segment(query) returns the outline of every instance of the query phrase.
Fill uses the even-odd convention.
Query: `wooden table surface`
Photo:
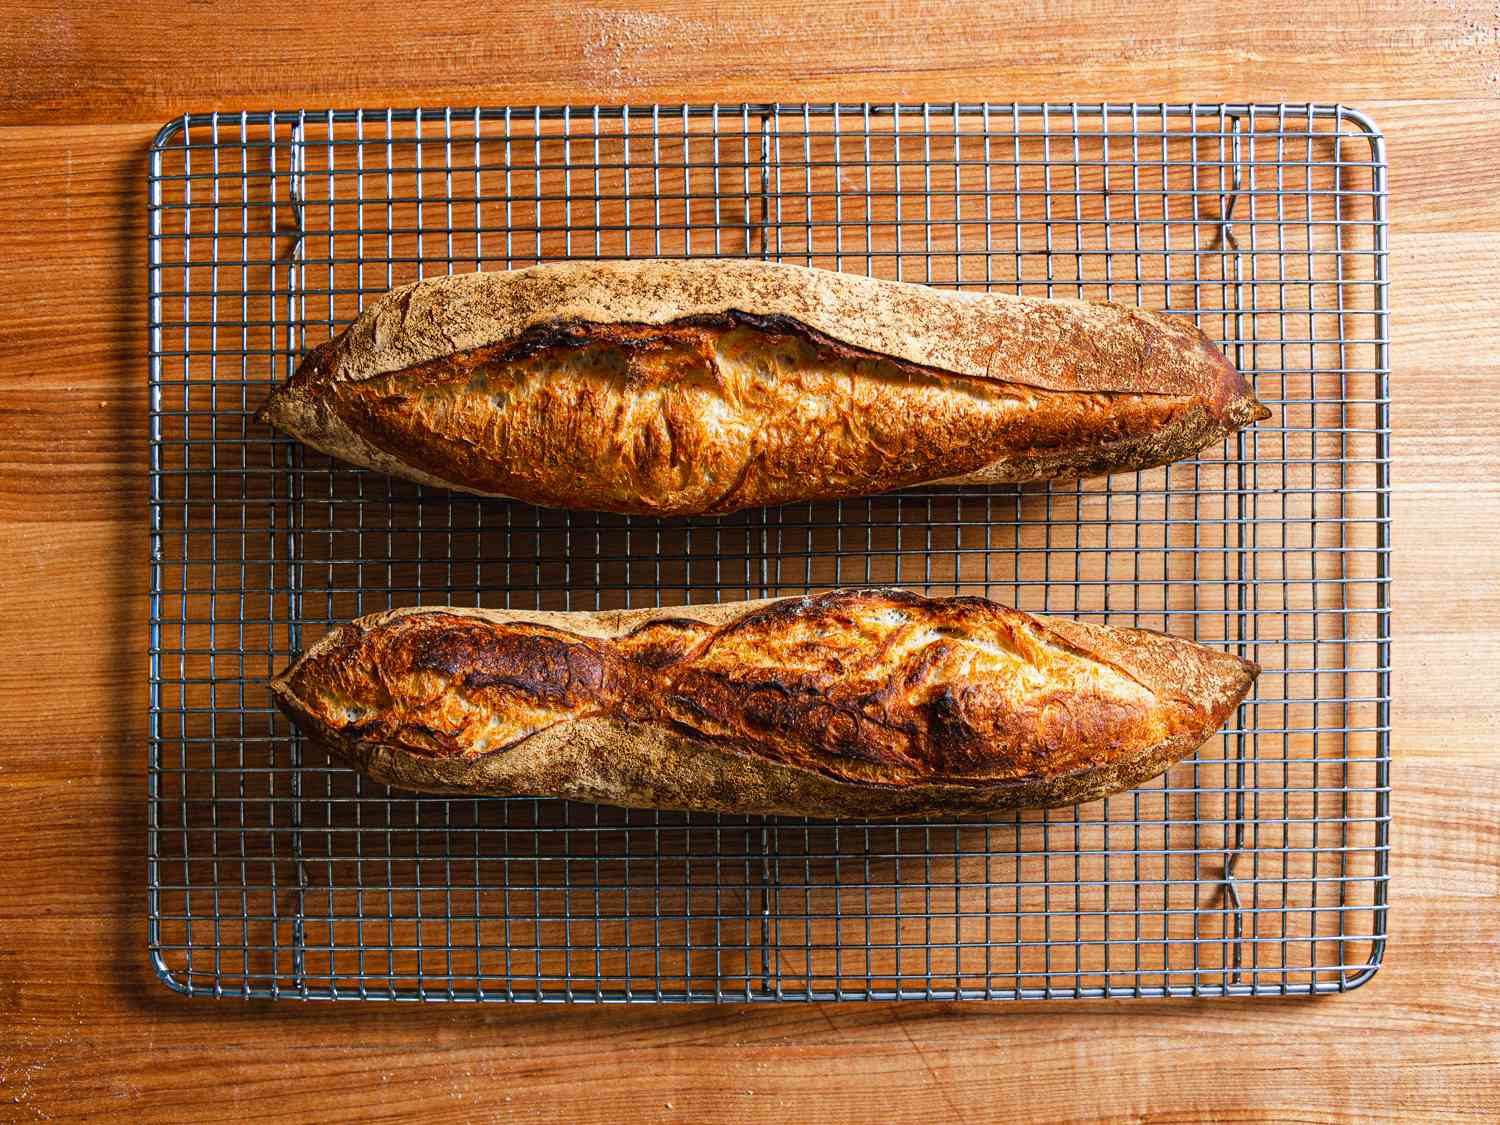
[[[757,5],[449,4],[430,16],[411,6],[189,6],[97,0],[91,5],[4,4],[0,56],[0,732],[0,1118],[309,1119],[840,1120],[1147,1118],[1500,1117],[1500,629],[1500,65],[1500,11],[1493,0],[1032,5],[1011,13],[943,3]],[[1371,114],[1390,140],[1394,359],[1394,836],[1391,939],[1384,970],[1356,993],[1315,1001],[527,1009],[183,1001],[154,981],[145,957],[146,537],[145,151],[157,126],[185,110],[379,105],[805,99],[1342,100]]]

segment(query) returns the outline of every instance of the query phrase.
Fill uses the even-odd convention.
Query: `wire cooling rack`
[[[170,987],[195,995],[478,1000],[727,1000],[1256,995],[1342,991],[1368,980],[1381,962],[1386,930],[1389,684],[1386,166],[1382,139],[1364,116],[1339,106],[928,105],[736,105],[188,115],[162,128],[150,153],[151,575],[149,937],[154,968]],[[1194,461],[1104,480],[1011,488],[945,488],[683,521],[565,513],[432,491],[343,466],[279,437],[252,419],[269,388],[377,293],[420,276],[553,260],[642,256],[756,256],[945,286],[1131,302],[1195,318],[1251,378],[1275,415]],[[1251,656],[1266,670],[1233,724],[1192,758],[1140,789],[1084,806],[978,822],[839,823],[627,811],[535,799],[442,799],[389,791],[331,763],[271,709],[266,680],[335,622],[401,604],[587,609],[736,599],[873,583],[986,595],[1027,609],[1166,630]]]

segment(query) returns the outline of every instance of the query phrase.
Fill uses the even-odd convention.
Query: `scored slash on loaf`
[[[854,497],[932,483],[991,484],[1086,476],[1153,467],[1189,456],[1269,413],[1234,367],[1190,321],[1122,305],[965,293],[763,261],[695,259],[568,263],[423,280],[377,298],[347,330],[313,350],[263,407],[261,419],[331,456],[423,483],[554,507],[672,516],[726,513],[753,506]]]
[[[306,734],[379,782],[440,793],[553,796],[634,807],[837,817],[965,814],[1078,803],[1139,785],[1195,750],[1233,714],[1260,669],[1232,655],[1162,634],[1031,615],[976,597],[928,598],[900,590],[849,590],[796,598],[668,609],[559,613],[421,607],[377,614],[334,629],[274,680],[275,702]]]

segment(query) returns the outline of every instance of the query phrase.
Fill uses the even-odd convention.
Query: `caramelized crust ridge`
[[[1156,772],[1209,737],[1248,690],[1257,668],[1229,655],[1161,635],[1038,618],[976,598],[929,599],[900,590],[856,590],[742,606],[695,607],[657,613],[552,615],[577,621],[577,628],[484,611],[420,610],[377,615],[337,629],[297,661],[273,685],[278,703],[306,732],[363,766],[397,757],[408,771],[434,779],[512,774],[495,792],[545,792],[630,803],[642,786],[653,786],[654,807],[778,808],[763,794],[716,796],[711,780],[728,768],[781,780],[815,778],[805,809],[833,814],[872,807],[868,800],[838,801],[853,791],[915,794],[935,786],[975,794],[940,807],[997,807],[995,795],[1011,790],[1085,794],[1150,767]],[[562,773],[567,733],[595,730],[602,723],[616,733],[585,765],[586,787]],[[662,760],[664,739],[676,756]]]

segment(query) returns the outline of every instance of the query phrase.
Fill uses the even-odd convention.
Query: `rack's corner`
[[[1373,159],[1378,163],[1385,163],[1385,137],[1383,132],[1371,116],[1362,110],[1338,103],[1335,107],[1335,118],[1341,124],[1347,122],[1356,127],[1370,143]]]
[[[188,115],[182,115],[172,119],[161,126],[153,137],[149,150],[153,153],[159,153],[167,148],[170,141],[179,133],[185,133],[188,121]]]
[[[166,963],[159,948],[149,947],[150,964],[156,979],[171,991],[180,995],[188,996],[192,995],[193,991],[186,981],[179,979],[172,968]]]
[[[1354,976],[1343,982],[1339,990],[1341,994],[1356,990],[1368,984],[1379,972],[1383,966],[1386,941],[1382,938],[1377,941],[1371,951],[1371,955],[1367,962]]]

